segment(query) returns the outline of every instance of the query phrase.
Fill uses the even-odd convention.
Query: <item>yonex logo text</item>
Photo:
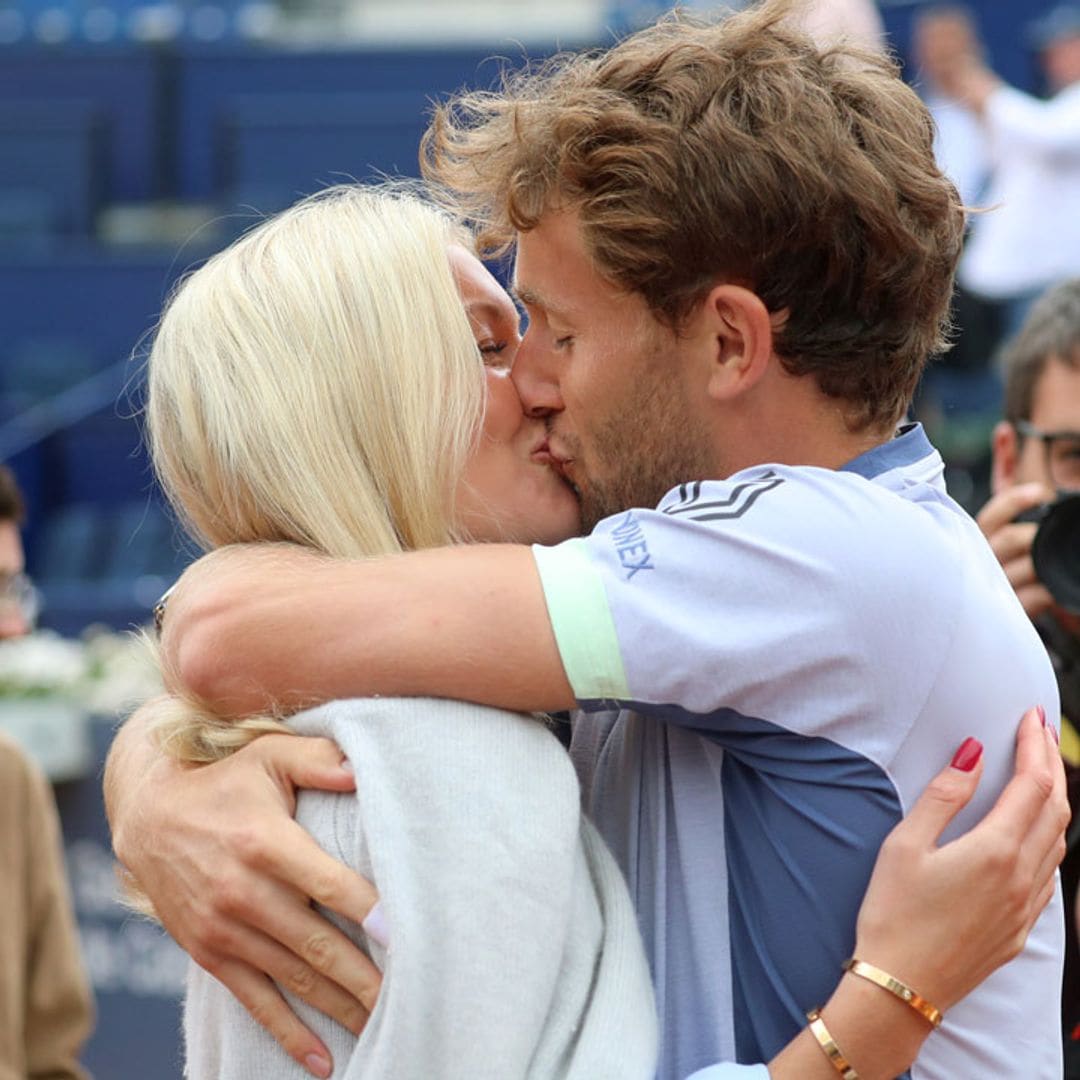
[[[627,580],[631,580],[638,571],[656,569],[650,561],[650,555],[641,526],[631,511],[611,532],[620,562],[627,573]]]

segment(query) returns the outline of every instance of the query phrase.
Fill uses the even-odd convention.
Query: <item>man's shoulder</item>
[[[773,465],[744,470],[728,479],[687,482],[671,489],[654,508],[630,508],[602,520],[588,537],[565,544],[554,562],[576,579],[582,578],[589,563],[610,564],[617,577],[633,584],[657,577],[647,573],[665,564],[696,577],[781,566],[797,563],[811,576],[842,571],[844,578],[876,579],[923,567],[923,579],[952,560],[958,546],[967,544],[962,512],[939,489],[919,481],[886,485],[853,473],[820,468]],[[545,551],[538,560],[544,566],[549,562]]]
[[[743,517],[761,499],[771,495],[773,502],[791,495],[795,471],[771,466],[742,471],[725,480],[707,480],[681,484],[668,492],[656,506],[655,512],[664,515],[674,523],[735,521]]]
[[[767,542],[780,541],[805,550],[819,544],[835,552],[871,543],[880,544],[878,555],[903,557],[906,547],[900,544],[882,544],[887,538],[923,534],[927,543],[939,542],[950,530],[958,511],[951,501],[929,486],[916,483],[890,486],[850,472],[814,467],[768,466],[760,469],[746,470],[724,481],[704,481],[671,489],[653,511],[630,511],[603,524],[610,535],[629,532],[636,520],[640,525],[660,523],[675,541],[698,537],[707,542],[712,535],[735,532]]]

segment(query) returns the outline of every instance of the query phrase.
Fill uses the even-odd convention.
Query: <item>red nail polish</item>
[[[969,737],[961,745],[951,761],[951,766],[961,771],[968,772],[972,771],[978,762],[983,752],[983,745],[975,738]]]

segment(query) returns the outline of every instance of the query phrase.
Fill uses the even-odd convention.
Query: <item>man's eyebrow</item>
[[[549,316],[554,315],[557,320],[567,320],[571,314],[565,309],[552,304],[529,287],[520,287],[512,285],[509,290],[512,297],[522,306],[536,309]]]

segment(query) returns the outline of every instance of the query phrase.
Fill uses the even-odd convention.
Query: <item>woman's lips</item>
[[[534,448],[530,456],[535,463],[543,465],[549,468],[577,494],[578,490],[568,472],[568,467],[572,465],[572,459],[563,458],[552,450],[548,438],[543,438]]]
[[[563,463],[552,451],[546,436],[536,444],[531,452],[531,457],[534,461],[557,468]]]

